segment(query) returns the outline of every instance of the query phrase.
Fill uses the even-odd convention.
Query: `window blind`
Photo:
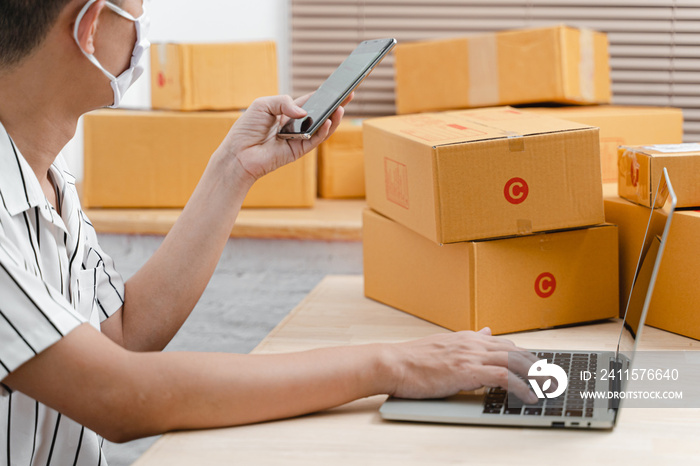
[[[292,0],[292,89],[295,96],[314,91],[361,40],[395,36],[401,42],[456,36],[512,29],[563,24],[594,29],[609,34],[614,103],[624,105],[676,106],[683,109],[685,120],[685,137],[687,142],[700,142],[700,0],[694,0],[442,0],[436,1],[397,0]],[[395,113],[393,55],[391,55],[366,79],[354,102],[347,109],[350,115],[375,116]]]

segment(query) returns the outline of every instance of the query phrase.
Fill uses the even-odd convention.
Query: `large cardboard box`
[[[677,210],[674,215],[667,243],[654,290],[646,324],[700,340],[700,314],[696,311],[700,306],[700,288],[697,283],[700,272],[700,210]],[[606,192],[605,201],[606,221],[616,223],[619,229],[620,301],[620,316],[624,313],[637,266],[641,258],[649,275],[655,255],[654,249],[656,238],[653,234],[648,238],[642,251],[642,243],[650,215],[650,208],[633,203],[610,192]],[[652,217],[652,232],[662,232],[667,217],[660,212]],[[640,271],[640,282],[648,282],[648,277],[641,277],[644,271]]]
[[[604,183],[618,182],[618,147],[624,145],[661,144],[671,144],[683,142],[683,114],[681,109],[666,107],[646,107],[602,105],[596,106],[561,107],[533,107],[525,110],[543,114],[600,128],[600,136],[602,179]]]
[[[85,150],[83,204],[88,207],[141,208],[183,208],[201,177],[210,158],[241,114],[237,112],[186,112],[102,110],[85,115]],[[254,184],[244,201],[244,207],[313,207],[316,194],[316,156],[314,152],[263,177]]]
[[[246,108],[258,97],[278,94],[278,79],[276,47],[273,41],[257,42],[202,44],[186,44],[166,43],[154,44],[151,48],[151,92],[152,108],[168,110],[233,110]]]
[[[452,330],[476,330],[488,325],[497,334],[556,326],[616,317],[618,313],[617,250],[617,228],[611,225],[601,225],[589,228],[503,239],[438,245],[395,222],[368,209],[363,214],[363,233],[365,292],[366,296]]]
[[[396,106],[399,114],[473,107],[549,102],[579,104],[610,103],[611,91],[608,44],[606,34],[562,26],[535,29],[510,31],[467,37],[400,44],[395,48]]]
[[[362,133],[362,119],[344,119],[331,137],[319,146],[318,157],[318,175],[319,197],[331,199],[348,198],[365,198],[364,159]]]
[[[652,299],[646,324],[696,339],[700,339],[700,287],[698,287],[698,279],[700,275],[700,211],[675,211]],[[656,256],[649,254],[645,261],[652,260]]]
[[[388,117],[366,120],[364,126],[365,168],[367,201],[370,207],[438,243],[450,243],[485,238],[499,237],[598,224],[604,221],[598,135],[598,129],[576,123],[504,107],[490,109]]]
[[[642,249],[642,243],[651,212],[650,208],[636,204],[621,198],[614,192],[607,191],[604,199],[605,211],[605,221],[614,224],[618,225],[619,235],[619,252],[620,316],[624,314]],[[659,222],[660,217],[654,216],[654,229],[660,232],[663,228],[663,221]],[[649,237],[644,246],[644,251],[647,250],[652,241],[653,237]]]
[[[667,169],[677,195],[679,208],[700,206],[700,144],[694,143],[687,144],[677,144],[642,146],[623,146],[619,148],[619,178],[618,183],[619,195],[634,202],[648,207],[652,205],[654,196],[663,172],[663,167]]]

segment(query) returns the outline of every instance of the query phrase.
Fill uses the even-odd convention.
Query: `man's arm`
[[[102,324],[102,331],[113,340],[128,349],[138,351],[162,350],[183,324],[201,296],[213,273],[228,239],[245,196],[256,179],[284,164],[292,162],[314,148],[334,131],[343,115],[342,106],[310,141],[283,141],[276,138],[277,129],[289,118],[304,116],[299,106],[308,96],[294,103],[287,95],[257,99],[238,121],[212,157],[198,185],[179,218],[157,251],[137,273],[126,283],[124,306]]]
[[[295,416],[336,406],[362,397],[384,393],[409,398],[441,397],[487,385],[506,387],[528,402],[536,402],[536,397],[514,372],[524,375],[535,359],[530,353],[520,351],[508,340],[490,336],[489,331],[449,333],[401,344],[380,344],[320,349],[296,353],[260,355],[166,352],[129,352],[85,323],[7,376],[2,383],[47,405],[112,441],[121,442],[174,430],[230,426]]]

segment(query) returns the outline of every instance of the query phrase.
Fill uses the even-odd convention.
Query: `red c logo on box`
[[[160,87],[164,87],[166,83],[166,79],[164,74],[161,70],[158,75],[158,84]]]
[[[538,276],[535,282],[535,290],[538,296],[542,298],[547,298],[551,296],[555,292],[556,286],[556,280],[552,273],[545,272]]]
[[[529,193],[529,189],[528,185],[524,179],[516,177],[509,180],[506,184],[504,190],[504,194],[506,199],[509,203],[517,205],[523,202],[527,199]]]

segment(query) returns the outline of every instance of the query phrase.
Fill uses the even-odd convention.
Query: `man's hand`
[[[467,391],[477,389],[483,386],[505,388],[527,403],[535,403],[538,399],[526,383],[517,376],[527,377],[528,368],[538,359],[529,352],[517,347],[507,339],[491,336],[491,329],[485,328],[478,332],[469,331],[437,335],[391,346],[389,365],[395,372],[396,387],[389,391],[391,395],[402,398],[440,398],[453,395],[463,390]]]
[[[311,95],[293,101],[289,96],[266,97],[256,100],[235,124],[210,161],[198,185],[183,212],[159,249],[147,263],[127,282],[125,306],[102,325],[103,332],[124,347],[136,351],[162,350],[178,330],[199,300],[217,265],[247,191],[258,178],[283,165],[292,162],[314,148],[329,136],[339,124],[344,112],[342,105],[310,140],[283,140],[277,138],[278,130],[291,118],[303,117],[305,113],[300,107]],[[343,104],[351,101],[352,95]]]
[[[288,96],[263,97],[255,100],[242,116],[234,125],[221,146],[229,156],[235,157],[245,171],[255,180],[272,171],[299,158],[316,147],[335,131],[344,113],[344,106],[352,100],[352,95],[346,100],[309,140],[287,140],[278,138],[276,133],[291,119],[303,118],[307,112],[300,107],[310,98],[311,93],[294,101]]]
[[[175,430],[230,426],[290,417],[326,409],[371,395],[388,394],[406,398],[437,398],[484,386],[498,386],[506,388],[527,403],[534,403],[537,399],[517,374],[524,375],[536,358],[504,338],[492,337],[489,330],[441,334],[419,340],[396,344],[375,344],[316,349],[302,352],[251,355],[173,352],[130,352],[115,344],[88,324],[82,324],[58,342],[24,364],[2,380],[5,385],[47,405],[112,441],[125,441]]]

